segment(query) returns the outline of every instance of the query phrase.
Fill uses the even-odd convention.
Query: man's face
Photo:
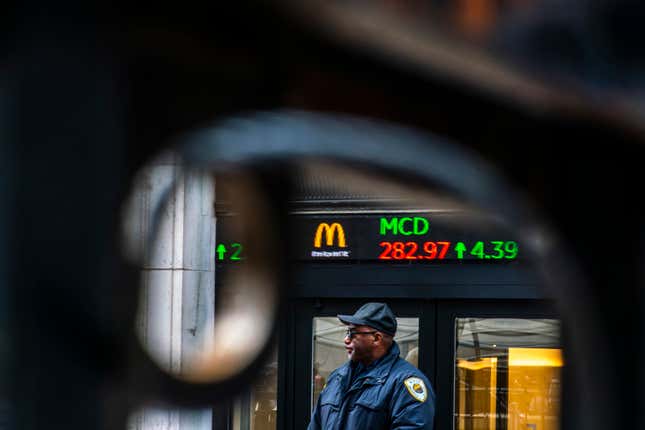
[[[372,361],[373,355],[375,336],[374,338],[375,329],[371,327],[362,325],[355,326],[350,324],[347,328],[356,334],[353,336],[346,336],[344,340],[345,347],[347,351],[349,359],[354,362],[361,362],[368,363]]]

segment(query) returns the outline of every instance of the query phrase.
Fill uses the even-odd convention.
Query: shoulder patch
[[[410,377],[405,380],[404,384],[406,388],[412,397],[416,400],[420,402],[424,402],[427,398],[427,390],[423,380],[417,377]]]

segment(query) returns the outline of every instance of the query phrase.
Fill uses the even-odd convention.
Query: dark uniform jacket
[[[349,361],[344,365],[337,369],[329,376],[327,385],[321,393],[307,430],[370,430],[393,429],[401,430],[416,429],[432,430],[435,408],[435,395],[427,378],[415,367],[399,357],[400,351],[396,341],[386,355],[364,369],[359,363],[358,372],[350,386],[352,369]]]

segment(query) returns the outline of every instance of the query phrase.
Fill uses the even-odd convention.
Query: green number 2
[[[231,254],[230,260],[237,261],[241,260],[240,253],[241,255],[242,249],[243,249],[241,244],[239,243],[232,243],[230,247],[235,249],[235,250],[232,255]]]

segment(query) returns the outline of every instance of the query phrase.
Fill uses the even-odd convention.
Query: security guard
[[[349,326],[344,343],[350,360],[330,374],[326,387],[320,395],[307,430],[328,430],[433,429],[434,407],[435,398],[433,390],[427,378],[417,369],[399,356],[400,352],[398,345],[393,339],[397,326],[396,318],[390,308],[385,303],[366,303],[352,315],[338,315],[339,320]]]

